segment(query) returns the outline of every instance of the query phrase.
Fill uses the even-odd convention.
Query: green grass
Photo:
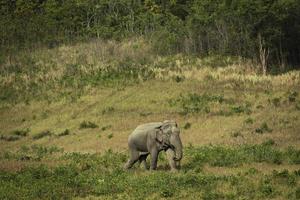
[[[60,156],[54,156],[61,151],[55,147],[48,148],[38,147],[34,147],[28,148],[26,152],[30,155],[37,154],[39,159],[49,159],[52,157],[61,163],[53,167],[49,167],[43,164],[31,167],[26,167],[21,170],[16,172],[0,171],[0,195],[1,199],[33,199],[37,198],[48,199],[71,199],[77,197],[83,198],[92,196],[97,197],[114,198],[137,199],[147,197],[154,198],[186,198],[190,199],[200,197],[203,199],[238,199],[243,198],[250,199],[260,199],[277,198],[296,199],[299,187],[298,182],[300,178],[298,171],[286,170],[274,170],[267,173],[252,168],[236,174],[215,175],[196,168],[202,168],[206,164],[211,166],[236,167],[236,163],[241,164],[247,162],[273,162],[269,155],[285,154],[288,157],[282,157],[283,161],[287,161],[292,152],[283,150],[285,151],[274,150],[272,146],[263,144],[256,146],[244,146],[233,149],[222,147],[213,146],[195,147],[188,147],[185,151],[186,160],[183,164],[181,171],[178,173],[172,173],[163,167],[167,162],[164,160],[160,160],[160,167],[158,171],[154,172],[147,172],[136,167],[129,171],[123,171],[122,166],[126,160],[126,155],[121,153],[117,153],[110,150],[102,154],[65,153]],[[18,159],[20,156],[14,156],[1,158],[2,162],[8,159]],[[300,152],[294,149],[293,152]]]

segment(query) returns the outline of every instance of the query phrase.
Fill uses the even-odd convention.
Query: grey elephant
[[[180,166],[180,161],[182,158],[183,153],[182,148],[182,143],[180,137],[180,129],[175,121],[167,120],[163,122],[156,122],[143,124],[138,126],[130,135],[128,139],[128,143],[130,158],[123,168],[127,169],[131,168],[136,162],[143,163],[145,168],[147,169],[146,159],[149,153],[151,157],[151,161],[150,170],[155,170],[157,167],[157,163],[158,155],[162,150],[166,151],[167,157],[172,171],[176,171]]]

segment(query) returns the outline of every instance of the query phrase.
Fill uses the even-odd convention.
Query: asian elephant
[[[146,160],[147,157],[150,153],[151,159],[150,170],[155,170],[157,166],[157,161],[159,152],[163,150],[166,151],[168,160],[172,171],[176,171],[180,165],[180,161],[182,158],[183,153],[182,148],[182,143],[180,137],[180,130],[176,122],[167,120],[163,122],[156,122],[143,124],[138,126],[130,135],[128,139],[128,144],[130,156],[130,158],[123,168],[127,169],[131,168],[136,162],[143,163],[145,168],[147,169]]]

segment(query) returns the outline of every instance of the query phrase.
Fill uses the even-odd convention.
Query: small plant
[[[262,145],[268,146],[272,146],[276,144],[274,140],[272,139],[268,139],[268,140],[262,143]]]
[[[111,113],[115,111],[115,108],[113,107],[108,107],[102,110],[102,114],[107,114]]]
[[[299,100],[295,106],[296,110],[300,110],[300,103]]]
[[[234,113],[240,114],[241,113],[251,114],[251,112],[250,105],[247,105],[243,106],[235,106],[231,107],[231,112]]]
[[[184,126],[184,127],[182,128],[187,129],[191,128],[191,123],[187,122]]]
[[[151,112],[142,112],[141,111],[140,116],[145,117],[150,115],[154,113]]]
[[[242,136],[240,137],[244,136],[238,131],[231,133],[232,138],[233,137],[237,137]]]
[[[262,123],[260,127],[255,129],[256,134],[257,133],[262,134],[265,132],[272,132],[272,129],[269,128],[266,122]]]
[[[51,131],[47,130],[45,131],[43,131],[33,136],[33,139],[36,140],[43,138],[43,137],[52,136],[53,134]]]
[[[289,102],[295,102],[298,95],[298,92],[294,91],[292,93],[291,91],[288,95],[288,98]]]
[[[296,199],[300,199],[300,187],[298,187],[295,192],[295,195]]]
[[[6,135],[1,135],[0,138],[0,140],[11,142],[12,141],[16,141],[20,139],[21,139],[21,137],[16,135],[4,136]]]
[[[244,122],[244,123],[249,124],[253,124],[254,122],[254,120],[253,119],[249,117],[250,118],[247,118]]]
[[[80,129],[93,128],[98,128],[98,124],[97,126],[95,123],[88,121],[84,121],[80,123],[80,128],[79,126]]]
[[[268,197],[270,196],[274,193],[274,189],[272,185],[270,184],[264,183],[263,185],[262,183],[260,190],[263,195],[263,196]]]
[[[170,106],[179,106],[180,108],[180,114],[187,115],[185,114],[194,113],[210,113],[210,102],[216,102],[220,103],[224,102],[224,100],[223,96],[211,95],[206,94],[200,95],[195,93],[192,93],[188,94],[186,96],[180,95],[180,97],[174,100],[170,100],[169,103]]]
[[[109,139],[113,138],[113,134],[111,133],[106,137]]]
[[[277,97],[275,98],[274,98],[271,100],[272,104],[276,107],[280,106],[281,99]]]
[[[173,80],[178,83],[181,82],[183,82],[185,78],[184,76],[179,76],[177,75],[173,77]]]
[[[104,131],[109,129],[113,126],[110,125],[106,125],[108,126],[103,126],[101,129],[101,131]]]
[[[26,137],[30,131],[30,129],[25,129],[27,130],[16,130],[12,132],[12,134],[17,136]]]
[[[59,137],[64,136],[66,136],[70,134],[70,133],[69,129],[65,129],[64,131],[58,134]]]

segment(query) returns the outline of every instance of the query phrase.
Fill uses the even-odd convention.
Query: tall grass
[[[238,58],[233,58],[221,56],[211,56],[204,58],[188,55],[159,56],[155,52],[151,44],[142,38],[134,38],[122,42],[112,41],[105,41],[98,39],[85,43],[80,43],[67,46],[63,45],[52,49],[40,48],[30,52],[24,51],[18,52],[12,57],[2,60],[0,68],[0,101],[14,103],[22,101],[28,101],[33,98],[38,99],[54,100],[61,97],[70,97],[75,100],[92,87],[111,87],[131,85],[151,79],[175,80],[176,82],[180,82],[187,78],[196,79],[200,81],[211,81],[230,84],[235,87],[254,86],[280,85],[284,84],[293,85],[299,83],[299,72],[293,72],[275,77],[271,76],[257,76],[255,65]]]

